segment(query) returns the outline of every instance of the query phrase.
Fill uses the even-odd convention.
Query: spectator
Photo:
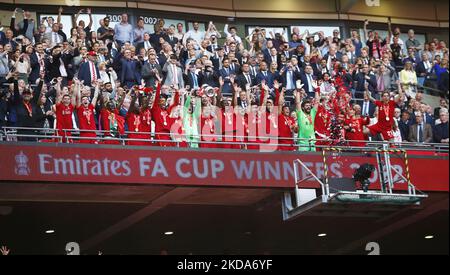
[[[83,11],[85,9],[81,9],[75,16],[74,21],[75,24],[74,25],[78,28],[84,31],[87,35],[88,39],[92,38],[90,36],[90,35],[93,22],[91,9],[89,7],[86,11],[89,17],[89,23],[87,27],[85,23],[83,20],[81,20],[77,23],[79,16]],[[62,12],[62,8],[60,8],[60,13]]]
[[[368,39],[366,43],[367,46],[369,50],[369,57],[377,59],[381,59],[383,46],[384,47],[387,43],[387,39],[381,40],[381,39],[378,32],[367,31],[367,25],[370,23],[366,20],[364,24],[364,32],[366,36]]]
[[[422,143],[431,143],[433,140],[433,134],[431,125],[429,124],[424,123],[423,118],[423,114],[420,112],[416,112],[415,115],[416,120],[416,124],[410,126],[409,138],[407,139],[411,142]]]
[[[168,86],[172,86],[172,85],[178,89],[180,89],[177,87],[184,87],[183,73],[182,72],[181,65],[178,60],[176,56],[177,55],[171,55],[169,60],[164,66],[162,70],[167,74],[164,84],[164,85]]]
[[[416,68],[417,80],[419,85],[423,86],[425,82],[426,79],[429,78],[433,68],[431,63],[429,60],[429,55],[425,53],[422,53],[422,60],[417,64]]]
[[[200,26],[201,25],[197,22],[193,22],[193,29],[188,31],[184,36],[183,40],[183,44],[186,45],[188,39],[192,39],[199,45],[202,40],[204,39],[205,35],[205,33],[204,32],[199,30]]]
[[[242,45],[242,40],[237,34],[237,28],[233,26],[231,27],[230,28],[228,24],[225,24],[224,28],[224,32],[227,36],[227,38],[232,38],[237,44]]]
[[[157,58],[155,54],[149,54],[148,58],[148,62],[147,62],[142,66],[141,73],[143,79],[146,85],[146,87],[156,87],[156,81],[159,79],[157,78],[163,75],[161,66],[157,63]]]
[[[178,23],[177,25],[177,29],[175,34],[173,35],[180,41],[182,41],[184,36],[184,27],[182,23]]]
[[[434,117],[436,118],[440,116],[440,111],[443,107],[444,108],[448,110],[449,108],[449,106],[446,99],[445,98],[441,98],[439,101],[439,106],[434,109]]]
[[[410,61],[409,61],[405,63],[404,69],[400,72],[399,76],[401,85],[402,85],[405,92],[407,96],[412,97],[414,98],[416,94],[418,81],[417,80],[417,76],[414,70],[413,65]]]
[[[144,34],[147,33],[147,32],[144,27],[144,21],[143,17],[139,17],[137,21],[137,25],[135,29],[134,27],[133,33],[134,31],[134,41],[133,41],[135,45],[144,41]]]
[[[422,50],[422,47],[420,42],[416,39],[414,30],[412,29],[411,28],[408,32],[408,38],[405,42],[405,45],[407,49],[408,49],[412,48],[413,50],[418,52],[418,51]]]
[[[98,39],[104,41],[105,43],[106,44],[110,44],[105,42],[109,41],[112,41],[114,37],[114,29],[113,29],[109,27],[110,19],[109,17],[105,17],[103,20],[103,26],[99,27],[97,31],[98,35]]]
[[[448,144],[449,142],[449,127],[448,123],[449,119],[449,114],[447,109],[441,109],[439,115],[441,123],[435,126],[433,131],[434,141],[436,143],[443,143]]]
[[[83,62],[80,68],[78,76],[79,79],[85,83],[83,84],[90,86],[99,79],[101,78],[99,70],[95,63],[97,56],[97,55],[94,51],[90,51],[87,55],[87,61]]]
[[[410,119],[410,113],[407,111],[403,111],[401,115],[401,119],[398,122],[398,127],[400,131],[402,139],[402,141],[408,141],[409,137],[409,133],[411,124]]]
[[[121,21],[120,23],[115,25],[114,32],[114,38],[119,45],[120,47],[127,42],[132,42],[134,41],[132,25],[128,23],[128,14],[124,13],[121,16]]]
[[[123,86],[130,88],[136,85],[140,84],[141,80],[140,69],[140,64],[137,56],[132,57],[132,52],[129,48],[124,51],[124,56],[121,60],[121,69],[120,80]]]
[[[47,32],[44,36],[44,39],[48,39],[51,43],[50,42],[50,47],[54,47],[63,42],[64,40],[63,35],[62,37],[59,33],[60,28],[59,25],[60,24],[54,23],[52,27],[52,31],[51,32]]]
[[[354,83],[355,93],[355,98],[360,99],[364,98],[364,92],[366,89],[366,84],[368,89],[372,94],[373,95],[375,95],[377,86],[377,83],[376,76],[371,73],[371,70],[369,65],[368,64],[364,64],[363,66],[362,64],[362,70],[358,73],[354,75],[353,79],[355,84]]]

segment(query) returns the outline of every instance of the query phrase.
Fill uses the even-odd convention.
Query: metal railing
[[[346,143],[359,144],[362,146],[336,145],[332,145],[332,140],[316,139],[304,139],[296,137],[291,138],[266,135],[263,136],[207,134],[192,136],[182,134],[174,133],[125,132],[124,135],[111,136],[111,131],[105,130],[58,129],[38,128],[16,127],[3,127],[3,131],[0,132],[0,141],[21,141],[25,138],[29,141],[43,142],[48,141],[64,143],[75,143],[88,140],[92,143],[97,143],[106,142],[124,146],[132,144],[135,142],[157,146],[163,144],[175,147],[193,147],[188,144],[194,144],[200,147],[203,145],[216,145],[220,147],[224,145],[239,145],[239,149],[245,149],[257,146],[270,150],[272,147],[297,149],[304,148],[308,148],[312,151],[319,149],[332,147],[352,152],[359,152],[372,149],[379,146],[385,145],[406,150],[433,152],[448,153],[449,149],[449,145],[440,143],[424,143],[381,141],[357,140],[345,140]],[[147,138],[129,138],[130,133],[132,135],[141,135]],[[95,137],[87,137],[79,134],[88,133],[95,134]],[[329,142],[329,145],[316,145],[316,142]],[[164,136],[168,139],[158,139],[158,136]],[[62,131],[62,135],[57,134]]]

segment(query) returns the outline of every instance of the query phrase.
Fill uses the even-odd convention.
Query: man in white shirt
[[[187,40],[190,38],[196,41],[199,46],[202,40],[203,41],[205,34],[205,33],[199,30],[200,24],[197,22],[193,22],[193,30],[188,31],[184,36],[183,40],[183,44],[186,45]]]
[[[229,28],[228,24],[227,23],[224,27],[224,32],[227,36],[227,38],[230,37],[232,37],[235,41],[238,44],[242,44],[242,40],[237,34],[237,28],[235,27],[234,26]]]

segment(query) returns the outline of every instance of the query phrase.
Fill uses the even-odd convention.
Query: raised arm
[[[56,93],[56,104],[57,104],[61,103],[62,99],[62,91],[61,87],[62,79],[63,78],[59,77],[57,79],[57,84],[55,85]]]
[[[89,22],[88,27],[90,30],[93,24],[93,20],[91,10],[89,7],[87,10],[87,12],[89,16]]]
[[[135,92],[132,97],[131,92],[133,91],[131,90],[127,93],[126,97],[130,96],[131,97],[130,106],[128,110],[128,113],[133,113],[136,108],[135,104],[136,104],[137,99],[137,95]]]
[[[296,109],[297,111],[301,111],[302,109],[301,110],[302,100],[302,96],[300,92],[301,91],[295,90],[294,95],[295,95]]]
[[[282,87],[281,94],[277,88],[276,91],[276,99],[274,104],[278,104],[274,106],[277,106],[278,108],[278,114],[282,114],[283,104],[284,106],[285,101],[284,97],[286,88]]]
[[[365,88],[365,93],[368,97],[370,101],[375,102],[376,100],[377,99],[373,98],[369,90],[368,91],[368,86],[366,83]]]
[[[81,103],[81,93],[80,84],[81,84],[79,80],[75,80],[74,83],[74,91],[76,94],[77,101],[77,105],[76,105],[78,109],[82,104]]]
[[[74,26],[76,27],[78,24],[78,19],[80,15],[83,10],[84,9],[80,9],[77,13],[74,18],[73,25]]]
[[[389,46],[391,39],[392,35],[392,31],[391,20],[389,16],[388,21],[388,34],[386,40],[386,41]]]
[[[95,88],[94,96],[91,103],[92,105],[96,106],[96,105],[100,91],[100,85],[97,81],[97,84]]]
[[[402,86],[399,80],[397,80],[398,93],[399,94],[395,96],[394,100],[396,104],[398,104],[405,100],[404,99],[405,94],[403,93]]]
[[[231,35],[228,30],[229,25],[227,24],[225,24],[224,28],[224,32],[226,36],[226,37],[231,36]]]
[[[364,32],[364,42],[367,42],[369,38],[368,36],[368,32],[367,27],[369,23],[370,22],[366,19],[364,22],[364,28],[363,26]]]
[[[63,9],[61,5],[58,10],[57,23],[60,24],[61,22],[61,18],[63,11]]]
[[[42,93],[44,80],[41,78],[40,77],[39,82],[35,90],[33,90],[33,97],[32,101],[37,104],[38,103]]]
[[[177,89],[175,92],[175,94],[173,98],[172,104],[169,106],[168,110],[168,114],[171,114],[172,110],[177,106],[179,105],[180,101],[180,91]]]
[[[161,90],[161,83],[162,82],[158,81],[156,83],[156,92],[154,97],[153,104],[151,110],[152,108],[152,112],[156,107],[157,109],[159,98],[160,98]]]
[[[75,90],[72,90],[70,95],[71,97],[71,105],[74,107],[78,106],[77,105],[77,93],[76,95]]]
[[[240,88],[237,83],[234,83],[233,88],[233,106],[236,107],[238,106],[238,95],[240,91]]]

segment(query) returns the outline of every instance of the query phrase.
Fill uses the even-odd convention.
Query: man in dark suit
[[[219,47],[217,40],[217,39],[216,35],[212,34],[210,37],[211,44],[206,48],[207,50],[208,51],[214,54],[216,53],[216,49],[220,48]]]
[[[237,82],[241,89],[246,90],[246,86],[250,85],[250,87],[255,86],[256,84],[256,78],[250,74],[250,68],[249,64],[243,64],[242,67],[242,74],[238,75]]]
[[[317,79],[322,79],[322,75],[326,73],[330,74],[330,73],[327,67],[327,63],[325,59],[322,59],[322,60],[312,63],[311,64],[314,74],[315,75]]]
[[[435,125],[434,118],[429,114],[427,112],[428,105],[424,103],[422,103],[420,109],[421,113],[422,111],[423,119],[424,123],[429,124],[433,126]]]
[[[265,57],[267,58],[264,60],[269,64],[273,64],[271,63],[276,62],[277,64],[277,70],[280,70],[282,66],[281,55],[280,56],[275,48],[271,48],[270,51],[270,55]]]
[[[199,73],[199,81],[200,81],[199,85],[201,86],[206,84],[212,87],[219,87],[219,78],[218,74],[214,71],[214,69],[211,65],[207,64],[205,65],[205,69],[204,71]],[[229,90],[227,90],[228,94],[231,94],[231,87],[230,85]]]
[[[448,124],[449,116],[448,111],[444,110],[440,112],[440,117],[441,123],[435,126],[433,134],[434,136],[434,142],[437,143],[444,143],[448,145],[449,143],[449,122]]]
[[[334,45],[329,47],[329,52],[325,55],[323,59],[325,59],[327,62],[327,67],[329,71],[333,70],[333,64],[337,61],[341,62],[342,60],[342,53],[337,51]]]
[[[79,80],[84,81],[84,85],[90,86],[93,81],[98,79],[100,78],[100,74],[98,69],[96,65],[95,66],[96,57],[96,53],[92,51],[89,51],[87,55],[88,59],[87,61],[82,63],[79,70],[78,77]]]
[[[190,87],[196,89],[202,86],[200,84],[200,79],[199,75],[196,71],[195,62],[191,62],[188,66],[188,69],[185,75],[185,79],[186,79],[185,83]]]
[[[142,66],[141,71],[141,75],[143,80],[145,81],[146,87],[156,87],[155,83],[157,79],[157,73],[161,78],[163,77],[162,70],[161,66],[156,62],[157,58],[155,54],[149,54],[149,58],[147,62]]]
[[[223,61],[225,57],[225,52],[223,48],[221,47],[220,47],[216,49],[216,54],[211,60],[213,64],[214,70],[217,72],[219,72],[220,69],[222,69]]]
[[[224,83],[224,85],[222,88],[222,93],[225,94],[230,95],[232,92],[232,85],[230,81],[230,77],[232,77],[233,73],[231,72],[230,65],[230,61],[228,58],[224,58],[223,61],[222,65],[222,69],[219,70],[219,76],[223,79]]]
[[[175,38],[175,26],[173,25],[171,25],[168,30],[167,37],[165,38],[168,43],[172,46],[172,49],[175,49],[175,45],[179,42],[179,40],[176,36]]]
[[[2,31],[0,31],[0,44],[3,45],[4,45],[6,40],[6,36],[4,32]],[[1,21],[0,24],[1,26]]]
[[[428,54],[424,53],[422,56],[422,61],[418,62],[417,66],[416,67],[416,72],[419,84],[423,85],[427,76],[431,73],[433,66],[433,65],[428,59]]]
[[[35,51],[30,57],[31,72],[29,78],[29,82],[33,84],[37,82],[36,81],[39,77],[41,71],[45,71],[45,54],[42,43],[36,43],[35,47]]]
[[[355,74],[354,79],[355,94],[355,98],[359,99],[364,98],[365,86],[367,82],[368,86],[368,89],[371,93],[373,97],[376,91],[377,83],[375,75],[371,74],[370,72],[370,68],[368,64],[364,64],[361,72]]]
[[[46,76],[46,81],[50,81],[55,78],[62,77],[63,79],[62,83],[63,85],[67,85],[68,69],[68,61],[66,57],[68,57],[68,55],[62,53],[61,51],[61,47],[59,46],[55,46],[51,51],[51,56],[50,56],[45,60]]]
[[[256,83],[257,85],[262,83],[264,80],[271,90],[273,88],[274,80],[274,75],[268,70],[268,66],[266,62],[264,60],[260,65],[260,71],[257,73],[256,78]]]
[[[293,54],[292,53],[289,49],[289,44],[290,43],[286,42],[284,44],[280,46],[281,50],[280,48],[280,56],[283,55],[285,56],[287,60],[290,60],[291,59]]]
[[[314,87],[316,79],[316,78],[314,75],[312,66],[308,65],[304,68],[304,73],[301,73],[300,76],[303,86],[304,84],[303,88],[309,97],[313,97],[314,99],[315,91]]]
[[[155,47],[151,44],[150,38],[150,34],[146,32],[147,33],[144,33],[143,41],[137,44],[136,47],[136,52],[139,53],[142,48],[145,48],[146,52],[150,49]]]
[[[131,88],[132,86],[140,84],[141,80],[140,70],[141,72],[140,64],[137,60],[133,59],[132,59],[130,50],[125,50],[124,55],[124,57],[121,61],[122,67],[121,65],[120,80],[123,86],[128,86],[126,87]]]
[[[402,112],[402,114],[401,118],[398,123],[398,126],[401,133],[402,139],[404,141],[408,141],[409,137],[409,132],[411,124],[410,119],[410,113],[406,110]]]
[[[423,143],[429,143],[433,142],[433,135],[432,126],[423,122],[423,115],[420,111],[415,113],[416,120],[416,124],[410,126],[410,129],[408,141],[412,142]]]
[[[364,99],[363,101],[359,101],[357,102],[361,107],[361,114],[362,116],[366,116],[373,117],[376,107],[375,105],[365,93],[364,95]]]

